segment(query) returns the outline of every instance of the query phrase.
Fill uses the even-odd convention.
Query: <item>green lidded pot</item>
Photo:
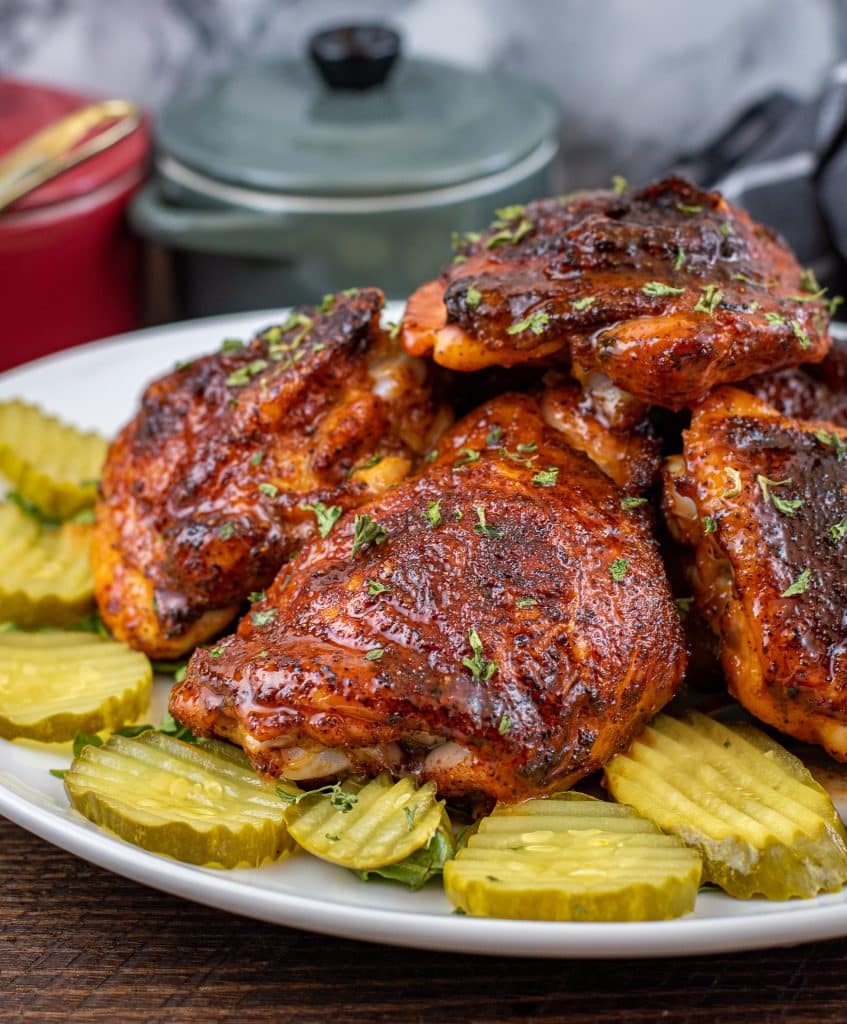
[[[175,251],[181,315],[191,316],[320,300],[324,293],[358,285],[376,285],[397,299],[437,273],[448,257],[451,232],[479,229],[490,221],[494,209],[548,193],[549,172],[557,150],[558,111],[554,100],[541,88],[497,73],[481,72],[431,60],[401,58],[398,34],[377,25],[331,29],[310,40],[311,59],[248,65],[190,97],[178,99],[163,111],[156,126],[157,172],[130,208],[133,224],[145,236]]]

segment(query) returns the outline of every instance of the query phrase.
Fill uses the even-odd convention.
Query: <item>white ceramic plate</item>
[[[70,752],[0,741],[0,811],[18,824],[58,846],[110,870],[159,889],[226,910],[268,921],[342,936],[409,946],[462,952],[557,957],[637,957],[737,951],[847,935],[847,891],[810,900],[785,903],[740,902],[716,893],[700,893],[694,915],[670,922],[614,924],[521,922],[455,916],[437,883],[417,894],[388,883],[361,883],[351,874],[304,855],[255,870],[218,871],[193,867],[144,852],[97,828],[69,809],[61,782],[47,772],[69,764]],[[144,383],[186,357],[214,349],[223,337],[249,337],[253,330],[280,320],[278,311],[223,317],[146,331],[93,344],[36,362],[0,377],[0,397],[22,396],[85,428],[97,428],[110,435],[132,414]],[[168,680],[158,681],[150,721],[159,721],[165,704]]]

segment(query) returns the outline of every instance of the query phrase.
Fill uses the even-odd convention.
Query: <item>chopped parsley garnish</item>
[[[537,312],[516,323],[509,326],[506,330],[507,335],[513,335],[521,333],[526,330],[530,330],[534,335],[542,335],[550,321],[550,317],[547,313],[541,312]]]
[[[461,448],[459,451],[459,458],[454,461],[454,467],[461,467],[479,461],[480,457],[480,452],[477,450],[469,448]]]
[[[279,492],[279,488],[275,485],[269,482],[260,482],[257,488],[265,495],[271,498],[276,497]]]
[[[506,227],[502,228],[487,239],[484,244],[486,249],[490,249],[503,244],[516,244],[520,241],[533,230],[535,225],[531,220],[525,218],[520,220],[519,224],[513,229]]]
[[[251,604],[257,603],[265,599],[266,595],[265,591],[253,591],[248,594],[248,602]]]
[[[429,463],[433,462],[437,458],[439,453],[437,449],[432,449],[424,458],[424,462]]]
[[[384,648],[375,648],[370,650],[363,656],[366,661],[373,661],[381,659],[384,653]]]
[[[520,609],[537,606],[538,602],[537,600],[531,597],[522,597],[517,599],[516,603],[516,607]]]
[[[417,811],[417,807],[413,806],[412,807],[406,806],[404,809],[404,814],[407,826],[407,830],[411,832],[414,827],[414,823]]]
[[[220,538],[225,541],[229,540],[235,534],[235,526],[232,522],[226,521],[219,527],[218,534]]]
[[[215,659],[219,658],[224,652],[224,647],[216,647],[209,650],[208,653],[210,658]]]
[[[676,205],[677,210],[687,215],[695,215],[701,213],[704,208],[700,205],[691,205],[681,202],[677,202]]]
[[[546,487],[551,487],[556,484],[559,471],[558,467],[551,466],[538,472],[532,478],[532,483],[537,486]]]
[[[804,331],[796,319],[790,319],[790,325],[793,333],[798,342],[800,349],[805,351],[811,347],[811,341],[807,332]]]
[[[478,289],[474,285],[470,285],[466,293],[465,301],[467,306],[471,308],[475,308],[480,304],[482,296]]]
[[[720,233],[723,237],[727,237],[731,230],[731,221],[727,220],[721,225],[720,229]]]
[[[716,285],[710,284],[701,287],[702,294],[694,308],[695,311],[706,313],[708,315],[712,315],[723,299],[723,291]]]
[[[388,321],[387,326],[390,340],[394,341],[398,338],[400,330],[400,322]]]
[[[224,354],[229,354],[244,348],[244,342],[239,339],[232,338],[228,338],[223,340],[220,347],[220,352]]]
[[[460,508],[455,508],[453,513],[455,521],[461,521],[463,517],[463,512]]]
[[[184,370],[191,366],[195,360],[192,358],[187,359],[176,361],[174,368],[177,373]]]
[[[522,204],[514,204],[506,207],[495,209],[497,220],[506,224],[512,221],[523,217],[525,212],[525,206]],[[495,222],[495,227],[500,225]]]
[[[498,725],[498,731],[501,736],[506,734],[513,726],[513,721],[508,714],[503,714]]]
[[[481,236],[479,232],[466,232],[462,234],[454,231],[451,236],[451,244],[454,250],[459,249],[478,242]]]
[[[620,499],[620,508],[623,510],[630,510],[641,507],[648,504],[648,499],[644,497],[634,496],[628,496]]]
[[[302,800],[317,795],[324,794],[329,796],[330,805],[335,809],[345,813],[349,813],[358,802],[358,796],[354,793],[343,790],[341,781],[312,790],[293,793],[281,786],[276,786],[276,792],[280,799],[289,804],[297,804]]]
[[[323,538],[327,537],[342,514],[342,507],[335,505],[327,507],[323,502],[316,501],[312,503],[305,503],[300,505],[300,508],[305,511],[312,511],[315,515],[319,535]]]
[[[704,532],[706,535],[716,532],[718,524],[716,518],[710,515],[702,516],[702,523]]]
[[[497,447],[501,440],[504,432],[502,427],[498,425],[494,425],[489,431],[486,437],[486,441],[485,442],[487,447]]]
[[[621,557],[618,557],[611,562],[609,567],[610,575],[615,582],[621,582],[627,574],[629,565],[629,560]]]
[[[266,610],[251,612],[251,619],[254,625],[261,627],[269,625],[275,620],[277,613],[277,608],[271,608]]]
[[[491,526],[487,523],[485,509],[483,505],[474,506],[478,520],[473,527],[474,532],[480,535],[491,538],[499,538],[503,535],[502,530]]]
[[[678,295],[685,293],[685,288],[678,288],[659,281],[651,281],[646,283],[641,287],[641,291],[645,294],[652,297],[658,297]]]
[[[323,296],[323,298],[317,310],[322,314],[328,314],[332,309],[335,302],[335,297],[333,293],[328,293]]]
[[[579,312],[586,310],[594,304],[596,300],[596,296],[592,295],[587,295],[571,301],[571,307],[574,311]]]
[[[627,179],[623,176],[618,174],[612,175],[612,189],[615,194],[620,195],[624,193],[628,187]]]
[[[391,591],[391,586],[386,585],[379,581],[370,579],[365,582],[367,582],[368,594],[371,596],[377,596],[383,593]]]
[[[814,270],[811,268],[805,268],[802,273],[799,286],[801,290],[805,292],[818,293],[824,290],[817,280]]]
[[[524,456],[517,453],[510,452],[507,448],[504,447],[500,449],[501,454],[506,458],[517,463],[530,467],[537,459],[537,455],[530,455]]]
[[[360,464],[354,466],[348,471],[347,475],[348,479],[357,472],[361,470],[366,470],[372,468],[381,462],[384,456],[380,453],[375,453],[370,459]]]
[[[422,517],[430,529],[436,528],[442,521],[442,516],[440,508],[441,503],[441,499],[434,501],[429,501],[426,508],[421,514]]]
[[[462,664],[469,669],[476,680],[488,681],[499,668],[494,661],[490,661],[485,658],[483,644],[475,628],[471,627],[468,633],[468,639],[473,654],[472,658],[466,657],[462,658]]]
[[[265,456],[265,453],[261,451],[255,453],[251,456],[250,463],[253,466],[259,466],[262,462]]]
[[[227,386],[232,387],[242,386],[248,383],[251,378],[266,369],[268,365],[267,361],[263,359],[256,359],[234,371],[227,377],[226,382]]]
[[[684,250],[678,246],[673,265],[673,269],[677,271],[681,269],[685,261],[686,257]]]
[[[681,620],[685,619],[689,613],[694,602],[694,598],[689,596],[689,597],[674,598],[674,604]]]
[[[354,522],[354,534],[351,552],[351,558],[355,558],[359,551],[369,545],[381,545],[387,538],[388,534],[383,526],[366,514],[356,514]]]
[[[332,842],[336,842],[340,841],[340,835],[336,834],[325,833],[324,836],[326,840]]]
[[[844,518],[830,527],[827,531],[827,538],[834,544],[839,544],[847,535],[847,518]]]
[[[838,462],[843,461],[847,453],[847,446],[838,433],[820,429],[815,432],[815,437],[820,443],[834,448]]]
[[[807,591],[811,582],[811,571],[807,568],[802,571],[799,575],[780,596],[784,598],[801,595]]]
[[[757,481],[766,502],[770,501],[778,511],[787,516],[792,517],[804,504],[803,499],[784,499],[771,492],[772,488],[784,486],[792,483],[791,479],[778,480],[772,480],[762,475],[757,475]]]
[[[723,498],[731,498],[736,497],[742,493],[742,481],[740,472],[733,467],[729,467],[724,471],[731,481],[731,485],[722,495]]]
[[[786,325],[787,321],[785,317],[775,312],[766,312],[763,317],[770,326],[782,326]]]

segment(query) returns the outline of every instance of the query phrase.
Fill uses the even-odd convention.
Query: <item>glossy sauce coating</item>
[[[765,401],[784,415],[800,419],[824,420],[847,428],[847,341],[833,338],[832,347],[822,362],[815,365],[808,365],[755,376],[742,383],[741,387]]]
[[[755,716],[798,739],[823,745],[836,759],[847,760],[847,448],[847,430],[824,423],[786,418],[757,398],[737,389],[721,388],[696,408],[685,438],[684,457],[671,466],[666,483],[665,506],[669,525],[678,538],[696,549],[692,577],[698,608],[720,636],[722,665],[731,691]]]
[[[283,561],[316,534],[316,513],[301,506],[317,502],[351,509],[406,475],[446,421],[432,397],[425,366],[401,353],[378,326],[383,295],[373,288],[328,298],[325,309],[302,307],[283,325],[267,329],[248,345],[226,342],[218,353],[199,358],[152,383],[143,394],[140,411],[112,444],[104,469],[97,511],[94,560],[96,596],[102,617],[115,636],[155,657],[174,657],[222,629],[249,594],[270,584]]]
[[[240,739],[259,769],[273,775],[286,771],[286,748],[332,747],[352,769],[372,774],[381,769],[435,779],[441,795],[513,799],[568,786],[600,766],[672,697],[684,673],[685,657],[679,622],[647,519],[641,510],[623,511],[619,489],[545,424],[536,401],[528,396],[506,394],[469,415],[438,443],[439,453],[427,469],[359,510],[383,527],[385,538],[365,545],[354,555],[355,515],[345,515],[325,540],[314,541],[280,574],[267,596],[214,651],[197,650],[171,698],[171,713],[201,735],[216,733]]]
[[[574,364],[582,372],[597,370],[643,401],[678,409],[703,397],[714,385],[741,380],[759,371],[821,360],[829,347],[827,309],[823,296],[811,287],[790,251],[778,237],[715,193],[703,191],[680,179],[668,178],[641,190],[584,192],[508,210],[480,237],[467,243],[437,281],[424,284],[409,300],[400,335],[408,351],[418,355],[431,352],[436,362],[462,371],[494,364],[508,366],[539,358]]]

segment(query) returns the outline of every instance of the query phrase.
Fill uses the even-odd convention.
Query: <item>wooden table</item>
[[[556,961],[477,957],[401,950],[324,937],[238,918],[150,890],[87,864],[39,840],[0,818],[0,1021],[65,1022],[233,1022],[297,1022],[301,1024],[387,1024],[550,1021],[635,1024],[643,1022],[847,1022],[847,940],[739,955],[642,961]]]

